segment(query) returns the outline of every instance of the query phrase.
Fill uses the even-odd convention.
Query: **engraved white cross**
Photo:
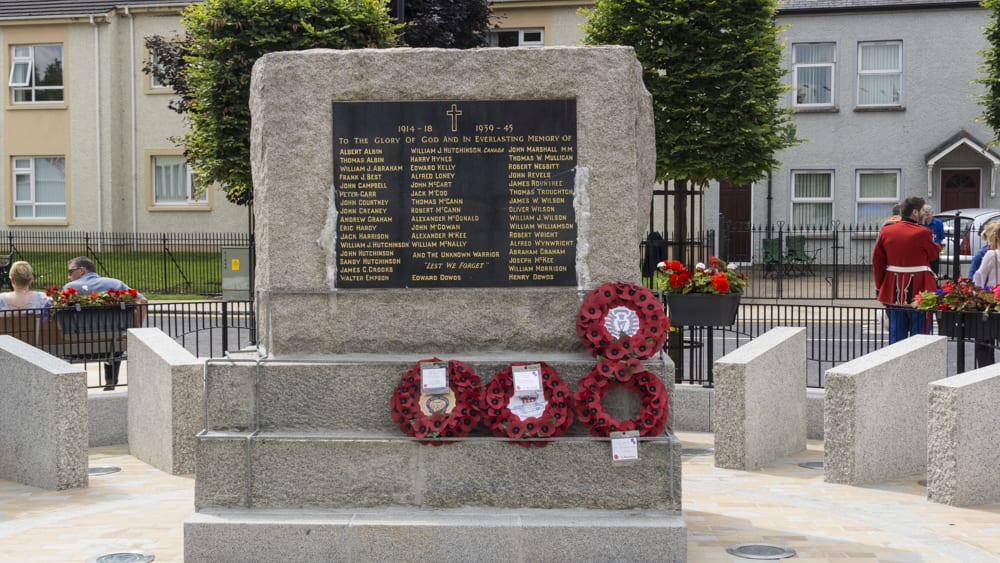
[[[446,112],[452,119],[451,128],[451,132],[457,132],[457,118],[463,114],[463,112],[457,108],[457,104],[452,104],[451,109]]]

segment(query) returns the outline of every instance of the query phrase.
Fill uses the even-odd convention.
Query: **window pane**
[[[832,203],[798,203],[793,205],[792,223],[795,225],[814,226],[826,226],[832,223]]]
[[[818,103],[832,103],[832,97],[831,81],[832,75],[832,67],[826,66],[819,67],[801,67],[797,69],[798,90],[797,91],[797,103],[803,104]]]
[[[62,46],[58,45],[34,46],[35,86],[63,86],[62,67]]]
[[[834,45],[830,44],[797,44],[795,47],[794,58],[796,63],[830,63],[834,62]]]
[[[15,62],[12,67],[9,83],[10,86],[27,86],[29,82],[31,64],[27,61],[23,61],[21,62]]]
[[[153,164],[154,198],[155,203],[185,203],[187,199],[187,165],[183,156],[156,156]]]
[[[525,43],[542,43],[542,33],[539,31],[526,31],[523,35],[523,39]]]
[[[14,90],[14,102],[28,102],[33,101],[30,89],[19,88]]]
[[[24,45],[18,46],[13,46],[13,57],[21,58],[25,58],[30,56],[30,46]]]
[[[40,89],[36,91],[35,101],[63,101],[63,89]]]
[[[31,197],[30,174],[17,174],[15,177],[15,201],[31,201]]]
[[[37,158],[35,162],[35,201],[39,203],[65,203],[64,158]]]
[[[858,205],[858,223],[862,225],[880,225],[886,218],[891,216],[892,208],[893,204],[885,203],[864,203]]]
[[[794,197],[799,198],[827,198],[831,196],[831,176],[828,174],[796,174],[794,178]]]
[[[888,44],[886,45],[861,45],[861,53],[860,70],[865,71],[899,71],[899,44]]]
[[[897,199],[896,186],[896,173],[866,173],[859,175],[859,197],[864,199],[875,198],[884,198]]]
[[[16,205],[15,208],[15,218],[33,218],[33,207],[30,205]]]
[[[876,75],[861,75],[859,78],[859,103],[863,105],[870,104],[876,105],[883,104],[894,104],[899,103],[899,75],[884,76]]]
[[[35,207],[35,216],[38,218],[65,218],[65,205],[39,205]]]

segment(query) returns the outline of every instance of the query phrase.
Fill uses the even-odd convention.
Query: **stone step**
[[[196,508],[332,508],[406,506],[417,508],[456,508],[461,507],[631,509],[681,510],[681,442],[673,435],[640,439],[638,461],[612,463],[610,442],[606,439],[580,437],[555,439],[548,446],[528,448],[497,438],[470,438],[437,447],[395,435],[255,433],[202,433],[197,442]]]
[[[643,561],[686,562],[686,525],[679,513],[671,511],[643,510],[531,509],[472,509],[424,510],[401,507],[353,510],[203,509],[184,522],[184,551],[186,563],[237,561],[356,562],[381,562],[474,561],[485,563],[592,561]]]
[[[396,433],[400,432],[391,418],[389,402],[401,375],[420,360],[431,356],[379,355],[354,354],[324,357],[313,361],[250,361],[212,360],[207,363],[205,401],[207,430],[212,431],[244,431],[249,430],[314,432],[318,431]],[[512,363],[523,361],[534,362],[543,361],[552,366],[575,392],[578,381],[589,373],[597,361],[586,354],[554,354],[509,353],[441,356],[442,360],[456,359],[468,363],[480,377],[484,385],[497,373]],[[606,397],[605,406],[612,415],[621,418],[632,418],[639,409],[638,396],[624,389],[616,388]],[[671,398],[673,390],[673,365],[664,354],[645,361],[645,368],[662,379]],[[575,422],[569,435],[586,435],[587,431]]]

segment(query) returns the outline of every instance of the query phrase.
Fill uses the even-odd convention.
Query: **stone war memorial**
[[[405,49],[282,52],[265,55],[254,66],[251,95],[259,355],[206,363],[205,428],[197,437],[196,511],[185,524],[186,561],[682,561],[686,560],[686,527],[681,514],[680,442],[665,428],[674,367],[660,350],[667,323],[660,304],[639,283],[639,250],[653,189],[655,150],[651,104],[634,51],[626,46],[465,50]]]

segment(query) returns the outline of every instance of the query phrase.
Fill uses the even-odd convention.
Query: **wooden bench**
[[[7,334],[45,351],[68,362],[109,361],[125,359],[127,352],[127,329],[141,325],[139,308],[131,307],[121,312],[118,319],[94,322],[75,322],[65,316],[61,319],[53,318],[54,314],[70,316],[80,313],[72,311],[60,311],[31,309],[7,311],[0,311],[0,334]]]

